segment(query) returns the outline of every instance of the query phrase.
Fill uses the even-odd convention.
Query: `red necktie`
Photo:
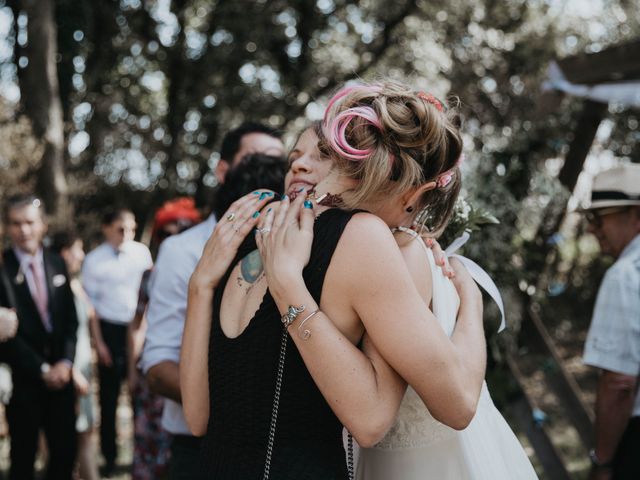
[[[45,329],[49,332],[52,330],[48,314],[48,296],[43,273],[39,261],[34,258],[30,263],[30,268],[33,277],[34,289],[31,293],[34,301],[40,314]]]

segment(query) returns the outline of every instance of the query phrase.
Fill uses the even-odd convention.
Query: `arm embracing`
[[[345,271],[357,273],[357,278],[367,278],[366,282],[355,283],[350,295],[354,306],[374,344],[389,363],[417,392],[436,419],[456,429],[465,428],[473,417],[481,389],[486,357],[482,324],[482,306],[480,292],[469,287],[462,297],[464,308],[460,313],[456,330],[451,340],[447,337],[434,315],[424,306],[388,227],[380,220],[369,215],[359,214],[349,224],[343,236],[345,256],[344,261],[349,263]]]
[[[260,209],[266,204],[270,197],[260,195],[248,194],[232,204],[229,209],[223,216],[223,220],[217,224],[212,235],[206,243],[201,257],[190,279],[186,318],[180,358],[180,387],[184,413],[187,424],[194,435],[200,436],[205,435],[209,417],[209,394],[208,371],[209,341],[211,329],[212,303],[214,292],[233,260],[242,242],[257,223]],[[229,217],[231,211],[234,215]]]

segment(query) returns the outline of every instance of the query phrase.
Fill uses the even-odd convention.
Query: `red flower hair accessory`
[[[437,110],[441,112],[445,111],[444,110],[444,107],[442,103],[435,97],[432,94],[421,91],[417,93],[418,97],[427,103],[434,105]]]
[[[154,218],[153,232],[155,233],[161,230],[168,223],[180,221],[186,221],[195,224],[200,222],[201,218],[200,214],[196,207],[193,199],[188,197],[181,197],[165,202],[156,212]]]

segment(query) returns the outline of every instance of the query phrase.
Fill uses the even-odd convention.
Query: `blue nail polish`
[[[258,191],[251,192],[255,195],[258,195],[262,192]]]
[[[262,200],[270,195],[269,194],[268,192],[264,192],[260,194],[259,200]]]
[[[259,213],[261,212],[257,211],[253,214],[252,218],[254,218],[254,219],[258,217],[261,214]]]
[[[300,188],[297,192],[299,193],[305,190],[303,189],[305,188]]]
[[[304,203],[304,208],[311,209],[312,207],[312,202],[309,200],[305,200]]]
[[[282,196],[282,199],[283,201],[288,199],[288,197],[286,194]]]
[[[268,208],[267,213],[270,213],[272,210],[272,208]]]

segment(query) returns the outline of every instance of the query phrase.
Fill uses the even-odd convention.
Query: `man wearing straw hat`
[[[640,479],[640,396],[638,392],[638,378],[640,374],[640,164],[627,164],[600,173],[594,179],[590,206],[585,212],[589,225],[588,231],[597,237],[602,253],[615,257],[615,263],[608,269],[600,286],[585,347],[584,362],[601,370],[597,390],[595,433],[595,447],[590,453],[592,468],[590,480],[605,480]]]

